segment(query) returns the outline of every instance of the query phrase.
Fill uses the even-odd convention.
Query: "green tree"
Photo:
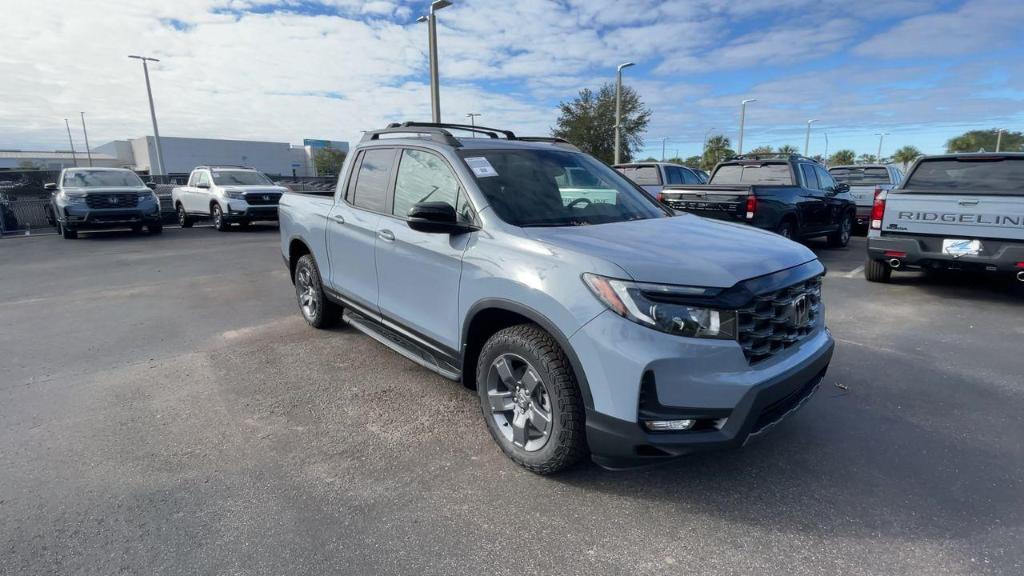
[[[334,176],[339,174],[342,166],[346,157],[345,152],[331,147],[326,147],[317,149],[313,158],[314,166],[317,174],[321,176]]]
[[[648,157],[641,161],[646,162],[655,162],[659,161],[654,157],[652,156],[648,156]]]
[[[969,131],[946,142],[947,153],[962,153],[977,152],[981,150],[992,152],[996,150],[997,135],[998,129],[982,130]],[[1003,132],[1000,144],[1000,151],[1024,151],[1024,135],[1020,132]]]
[[[844,149],[834,152],[828,161],[828,164],[833,166],[838,165],[845,165],[854,164],[856,157],[854,150]]]
[[[735,151],[730,147],[731,143],[729,139],[723,135],[715,135],[708,139],[705,151],[703,157],[702,168],[710,172],[719,162],[736,155]]]
[[[676,164],[682,165],[686,163],[685,162],[682,158],[678,157],[674,157],[666,160],[666,162]]]
[[[922,155],[921,151],[917,148],[911,145],[906,145],[896,150],[893,156],[893,160],[901,164],[905,168],[918,157]]]
[[[789,155],[798,154],[800,153],[799,149],[792,145],[787,144],[779,147],[777,151],[781,154],[785,154]]]
[[[572,101],[559,103],[560,114],[552,131],[553,136],[563,138],[588,153],[609,164],[614,163],[615,85],[606,82],[597,92],[584,88]],[[620,157],[623,162],[630,162],[643,145],[642,135],[646,130],[652,113],[643,103],[636,91],[628,86],[623,86],[621,98],[622,120]]]
[[[766,155],[773,154],[774,150],[772,146],[768,145],[762,145],[752,149],[747,153],[750,155]]]
[[[688,167],[696,169],[701,169],[702,164],[702,160],[701,156],[695,156],[697,155],[686,158],[683,162],[683,164]]]
[[[876,163],[878,161],[877,157],[873,154],[867,153],[862,153],[858,158],[858,162],[864,164]]]

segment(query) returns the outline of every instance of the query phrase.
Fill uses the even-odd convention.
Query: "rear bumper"
[[[856,223],[859,225],[863,225],[865,226],[869,224],[872,210],[872,206],[859,206],[859,204],[856,208]]]
[[[889,260],[894,257],[885,253],[890,252],[905,253],[899,258],[901,265],[937,268],[956,268],[1000,272],[1020,271],[1016,264],[1024,261],[1024,242],[1009,240],[991,240],[981,239],[982,249],[980,255],[955,257],[942,252],[942,242],[945,237],[920,235],[910,236],[886,235],[869,237],[867,247],[868,257],[874,260]]]

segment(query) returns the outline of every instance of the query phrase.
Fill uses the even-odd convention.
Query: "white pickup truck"
[[[268,177],[255,169],[237,166],[197,166],[191,173],[187,185],[173,188],[171,196],[179,223],[184,228],[191,227],[195,220],[209,218],[218,231],[227,231],[234,222],[243,228],[253,221],[278,221],[278,204],[281,196],[288,188],[275,185]]]
[[[900,186],[878,194],[873,205],[867,246],[866,279],[875,282],[887,282],[893,271],[909,268],[931,270],[973,270],[1015,274],[1018,281],[1024,282],[1024,153],[975,153],[923,157],[917,160]]]
[[[895,166],[882,164],[863,164],[861,165],[849,165],[835,166],[828,169],[829,174],[838,182],[850,185],[850,194],[856,204],[856,222],[859,227],[868,228],[874,197],[882,191],[887,191],[899,185],[903,178],[903,172]]]

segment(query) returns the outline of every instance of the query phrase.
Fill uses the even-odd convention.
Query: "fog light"
[[[677,431],[688,430],[693,427],[696,421],[692,419],[687,419],[685,420],[648,421],[643,422],[645,426],[648,430],[655,431]]]

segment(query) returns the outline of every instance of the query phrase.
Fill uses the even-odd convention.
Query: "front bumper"
[[[901,266],[913,266],[929,268],[973,270],[995,272],[1011,272],[1020,271],[1016,264],[1024,261],[1024,241],[981,239],[982,251],[976,256],[965,256],[955,257],[942,252],[943,236],[907,235],[887,235],[883,236],[877,235],[868,237],[867,249],[868,257],[874,260],[889,260],[893,258],[888,252],[906,253],[900,258]]]
[[[245,200],[230,200],[227,204],[227,210],[223,211],[223,216],[230,221],[242,221],[267,220],[274,221],[278,220],[278,204],[256,205],[247,203]]]
[[[575,334],[570,341],[584,368],[594,405],[587,409],[586,425],[588,442],[595,463],[611,468],[633,467],[695,452],[742,446],[751,436],[765,432],[807,400],[822,380],[833,354],[834,342],[828,330],[822,325],[796,345],[764,361],[750,365],[737,342],[682,338],[661,333],[625,320],[610,312],[604,312]],[[641,423],[641,411],[647,419],[695,419],[700,424],[692,430],[675,432],[649,432]],[[659,417],[650,418],[651,389],[655,393]]]
[[[62,210],[60,220],[64,227],[73,230],[98,230],[120,228],[142,225],[154,225],[162,222],[160,209],[157,203],[141,205],[135,208],[119,209],[99,209],[76,205],[67,205]]]

